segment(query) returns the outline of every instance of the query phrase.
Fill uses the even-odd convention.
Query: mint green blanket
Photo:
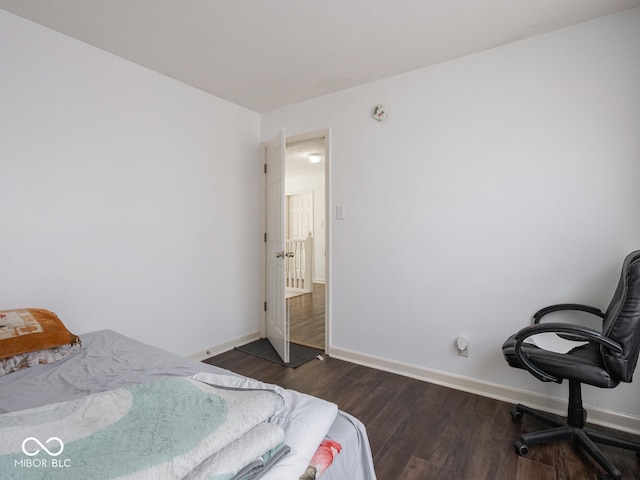
[[[278,394],[268,390],[240,391],[221,389],[190,379],[174,378],[136,385],[91,395],[74,400],[0,415],[0,470],[2,478],[26,480],[33,479],[96,480],[127,479],[181,479],[189,475],[195,478],[231,478],[245,465],[282,442],[285,435],[279,426],[264,423],[281,404],[282,400]]]

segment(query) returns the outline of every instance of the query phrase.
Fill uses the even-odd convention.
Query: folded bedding
[[[283,405],[283,397],[271,390],[235,390],[215,387],[189,378],[171,378],[126,387],[86,396],[73,400],[2,414],[0,424],[0,470],[2,478],[21,479],[59,478],[64,479],[128,479],[231,479],[256,459],[283,444],[284,430],[276,424],[265,422]]]
[[[290,447],[282,442],[281,444],[264,454],[248,464],[236,473],[230,480],[258,480],[273,466],[277,464],[282,458],[290,452]],[[217,479],[219,477],[213,477]]]
[[[184,478],[184,480],[236,479],[256,479],[262,474],[262,470],[266,470],[268,465],[263,458],[274,452],[280,452],[280,457],[288,452],[288,446],[282,443],[284,436],[282,429],[275,425],[262,422],[237,439],[207,458]]]
[[[284,401],[280,404],[269,418],[267,422],[279,425],[284,430],[285,442],[291,449],[290,453],[277,464],[278,469],[268,471],[262,476],[263,480],[284,480],[279,476],[280,468],[292,473],[291,478],[298,479],[305,473],[310,463],[335,420],[338,412],[337,405],[321,399],[275,385],[265,383],[249,378],[232,375],[216,374],[201,372],[191,378],[209,384],[236,390],[242,390],[271,391],[279,395]]]

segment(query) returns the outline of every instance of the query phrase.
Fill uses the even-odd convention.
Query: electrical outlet
[[[464,357],[468,357],[469,347],[469,343],[467,339],[463,337],[458,337],[456,340],[456,346],[458,353],[458,355]]]

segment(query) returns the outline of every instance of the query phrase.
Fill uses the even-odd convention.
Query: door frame
[[[331,196],[331,167],[330,128],[326,128],[293,135],[288,135],[285,140],[286,144],[316,139],[324,138],[325,148],[325,244],[325,353],[331,355],[331,237],[332,218],[330,214],[332,201]],[[261,297],[265,302],[266,294],[266,242],[261,249]],[[266,175],[263,175],[263,203],[264,207],[262,211],[262,231],[266,232]],[[261,307],[262,319],[260,327],[260,336],[266,338],[266,311]],[[268,142],[261,143],[260,168],[265,168],[261,165],[266,164],[266,146]]]

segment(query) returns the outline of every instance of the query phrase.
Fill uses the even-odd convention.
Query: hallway
[[[325,349],[325,284],[314,283],[313,293],[296,296],[287,300],[289,309],[290,327],[290,341],[299,344],[323,350]]]

